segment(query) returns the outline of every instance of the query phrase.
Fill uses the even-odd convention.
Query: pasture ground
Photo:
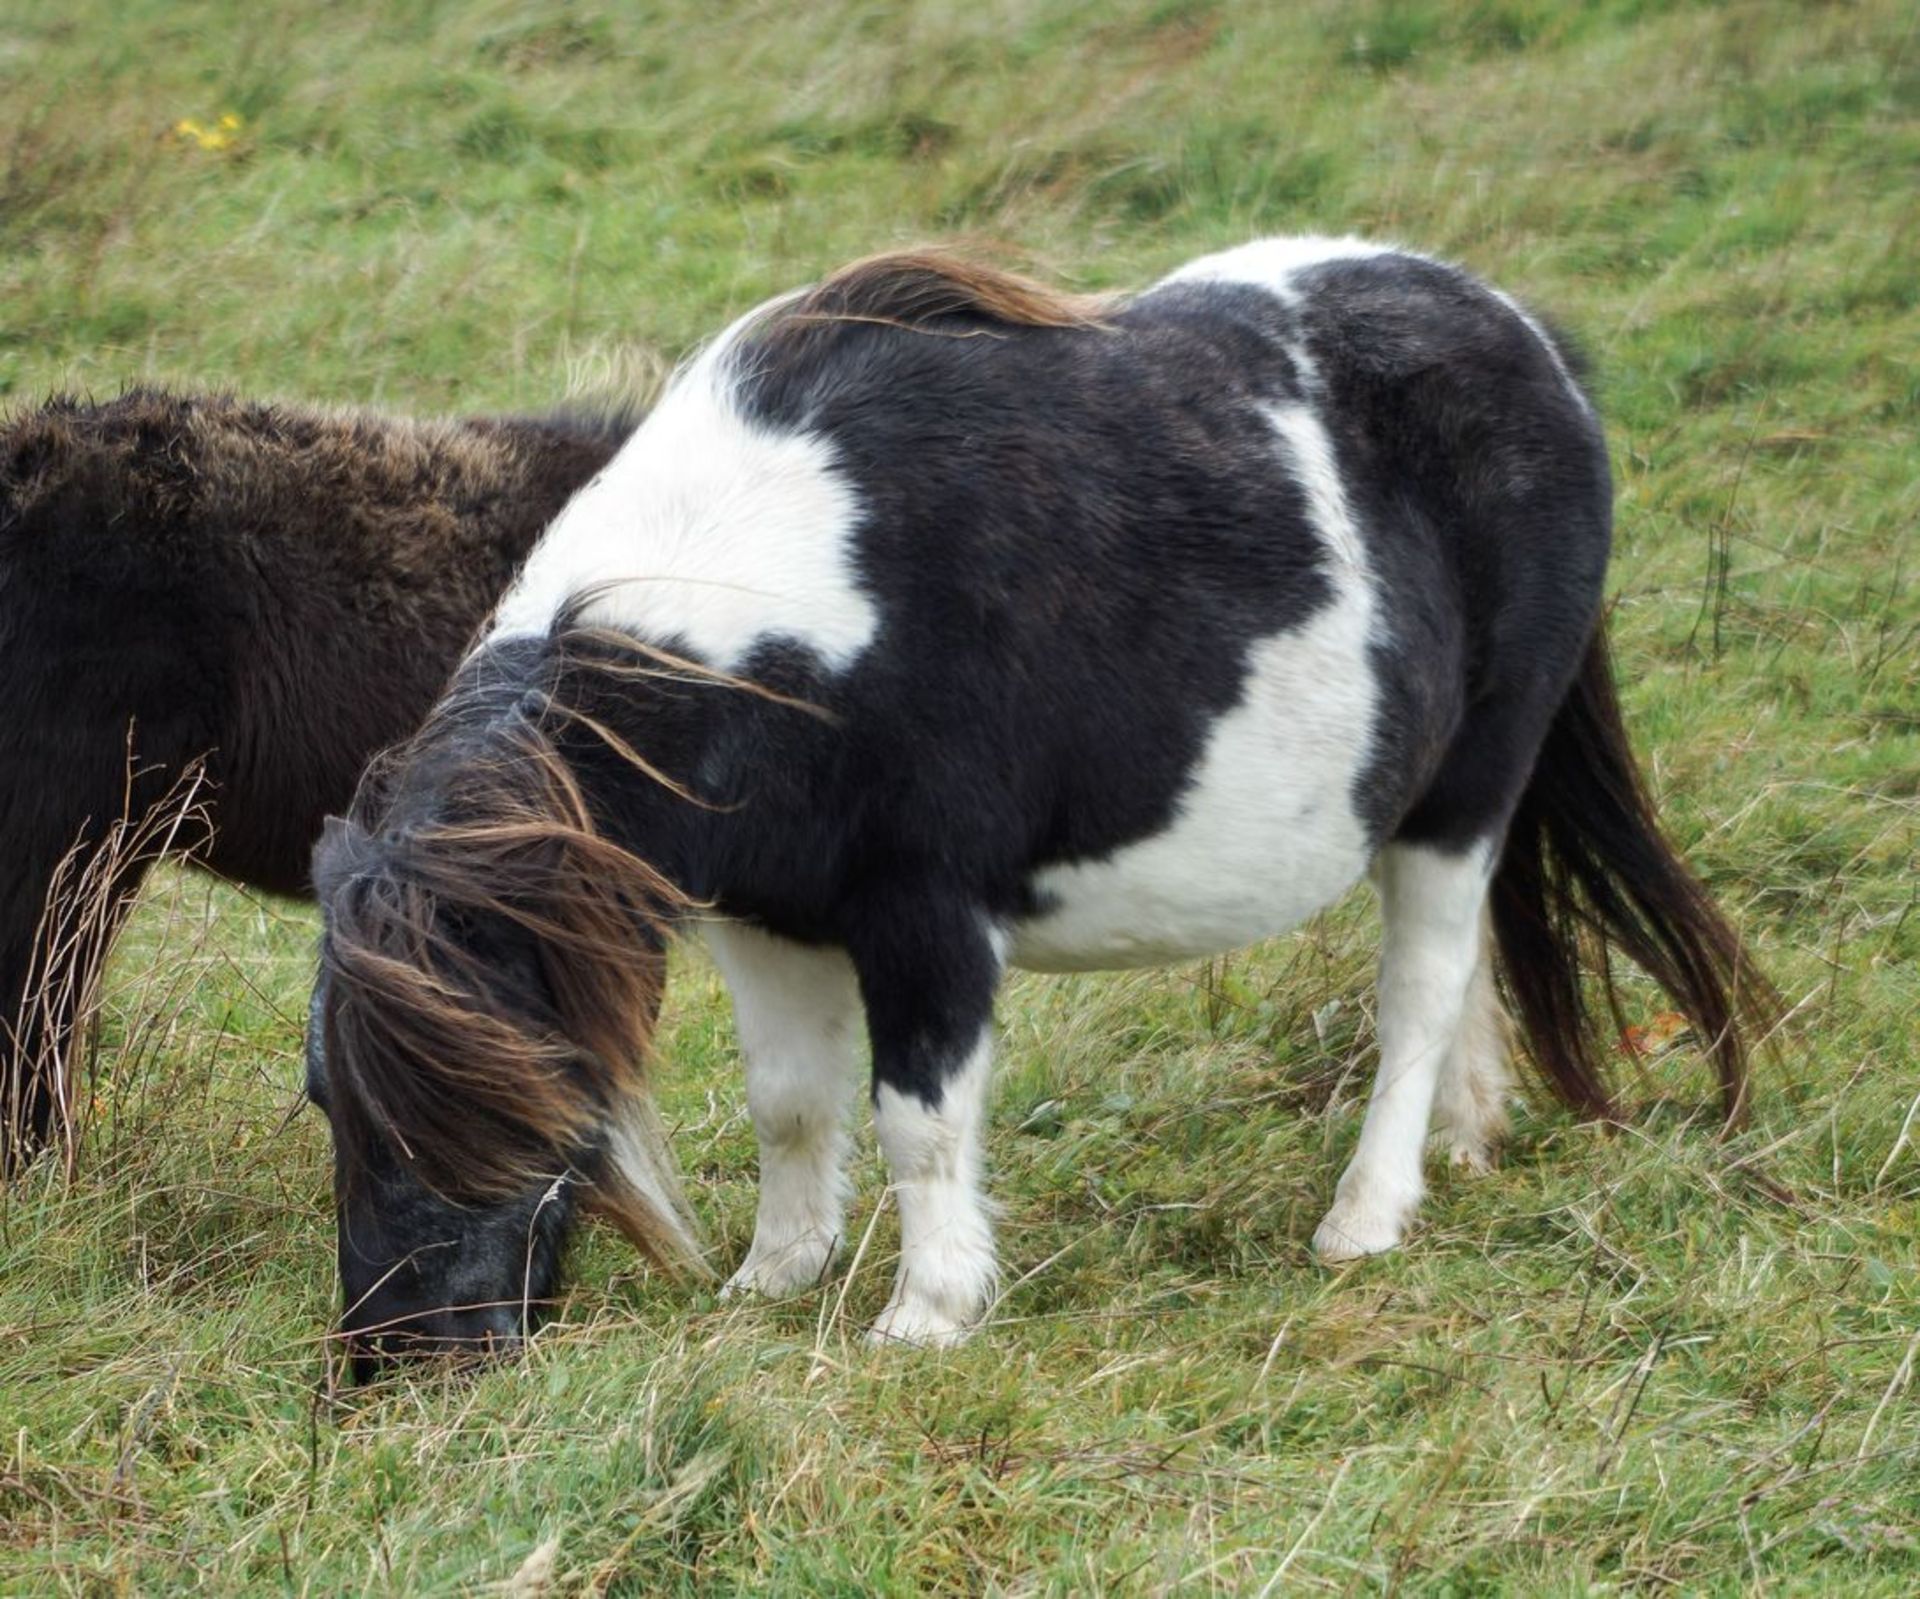
[[[48,1162],[0,1199],[0,1589],[10,1593],[925,1592],[1913,1592],[1920,1588],[1920,664],[1920,37],[1911,5],[1393,0],[1242,8],[1214,0],[1001,0],[781,5],[84,0],[41,6],[0,7],[0,387],[10,404],[146,379],[419,410],[543,407],[569,385],[657,370],[750,301],[885,244],[962,233],[1013,241],[1018,259],[1083,288],[1135,284],[1197,252],[1263,231],[1355,231],[1394,236],[1474,266],[1576,329],[1595,358],[1620,481],[1614,625],[1633,728],[1678,838],[1776,971],[1795,1013],[1741,1137],[1714,1142],[1703,1065],[1649,990],[1630,989],[1629,1129],[1608,1135],[1531,1104],[1493,1176],[1439,1176],[1412,1248],[1341,1272],[1317,1267],[1305,1245],[1355,1133],[1370,1062],[1372,911],[1362,894],[1289,940],[1186,971],[1010,985],[990,1153],[1011,1287],[992,1327],[956,1354],[868,1353],[856,1336],[884,1300],[893,1232],[883,1209],[855,1270],[788,1304],[736,1306],[650,1278],[612,1237],[585,1238],[562,1317],[519,1362],[477,1378],[333,1389],[321,1333],[333,1309],[328,1146],[297,1085],[314,917],[170,872],[156,884],[114,970],[87,1135],[71,1181]],[[673,1001],[662,1077],[694,1195],[724,1260],[745,1249],[754,1157],[722,994],[704,964],[685,961]],[[881,1182],[866,1155],[855,1232],[874,1218]]]

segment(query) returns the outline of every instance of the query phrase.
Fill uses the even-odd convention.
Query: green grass
[[[609,5],[18,0],[0,12],[0,385],[14,401],[145,378],[421,410],[538,406],[605,369],[667,362],[756,298],[887,243],[969,233],[1079,287],[1133,284],[1201,250],[1265,230],[1372,231],[1458,258],[1552,312],[1594,352],[1619,475],[1616,634],[1633,725],[1680,840],[1775,969],[1796,1014],[1740,1138],[1708,1137],[1706,1071],[1684,1043],[1629,1080],[1636,1125],[1612,1137],[1534,1107],[1492,1177],[1438,1177],[1417,1238],[1399,1255],[1329,1273],[1304,1248],[1355,1131],[1371,1042],[1371,908],[1356,899],[1290,940],[1190,971],[1009,986],[991,1155],[1012,1289],[997,1324],[955,1354],[867,1353],[856,1334],[883,1302],[892,1245],[883,1215],[857,1271],[789,1304],[736,1307],[651,1279],[611,1236],[585,1238],[564,1316],[518,1363],[469,1381],[422,1377],[356,1396],[327,1386],[322,1339],[334,1296],[325,1129],[296,1106],[312,914],[163,875],[117,960],[89,1141],[74,1179],[41,1168],[0,1199],[0,1588],[10,1592],[468,1592],[526,1569],[515,1592],[1572,1592],[1657,1588],[1906,1594],[1920,1588],[1920,870],[1920,200],[1920,39],[1911,5],[1400,0],[1259,7],[1191,0]],[[751,1227],[753,1152],[718,982],[687,960],[665,1038],[667,1097],[700,1212],[730,1257]],[[242,125],[224,149],[173,132],[232,112]],[[869,1154],[854,1226],[865,1228],[881,1188]]]

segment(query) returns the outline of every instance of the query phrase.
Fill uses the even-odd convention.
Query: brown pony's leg
[[[104,760],[80,782],[70,766],[61,781],[25,782],[26,770],[10,773],[16,788],[0,794],[0,1022],[0,1173],[14,1171],[49,1144],[71,1135],[77,1081],[84,1069],[85,1030],[106,962],[149,867],[158,855],[198,843],[200,818],[190,814],[198,770],[170,788],[152,771],[136,781]]]
[[[7,1175],[44,1144],[54,1121],[56,1094],[38,1065],[48,1052],[37,1012],[23,1016],[26,986],[33,945],[31,923],[24,931],[9,925],[0,952],[0,1084],[0,1175]],[[65,1018],[56,1033],[70,1033],[70,1021]]]
[[[70,1120],[74,1078],[82,1065],[75,1023],[83,1001],[98,976],[87,969],[86,950],[95,943],[64,911],[54,880],[85,869],[99,854],[97,838],[62,848],[21,850],[18,840],[10,840],[4,929],[0,929],[0,1171],[11,1172],[41,1150]],[[112,926],[98,929],[108,944],[125,912],[110,905],[104,908]]]

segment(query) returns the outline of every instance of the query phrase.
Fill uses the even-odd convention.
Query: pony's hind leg
[[[150,863],[150,856],[108,845],[129,812],[124,747],[88,746],[67,767],[37,771],[11,742],[19,730],[0,728],[0,1176],[23,1165],[45,1146],[67,1137],[85,1042],[80,1025],[95,985]]]
[[[1508,1066],[1509,1028],[1494,982],[1490,931],[1483,920],[1479,935],[1480,953],[1466,996],[1459,1028],[1441,1067],[1433,1113],[1434,1129],[1446,1144],[1452,1164],[1480,1173],[1491,1168],[1493,1155],[1506,1131],[1513,1080]]]
[[[42,985],[34,982],[34,924],[23,917],[21,928],[0,930],[0,1177],[9,1176],[50,1140],[69,1099],[61,1064],[67,1060],[73,1033],[71,1011],[64,994],[54,994],[49,1005]]]
[[[789,1294],[819,1282],[839,1248],[846,1195],[849,1107],[860,1061],[861,1006],[852,966],[841,950],[803,946],[741,924],[719,923],[707,929],[707,944],[731,991],[745,1067],[747,1098],[759,1148],[759,1199],[755,1231],[747,1257],[721,1293]]]
[[[1380,1062],[1355,1153],[1337,1186],[1335,1201],[1314,1235],[1314,1249],[1324,1260],[1341,1261],[1388,1250],[1399,1244],[1424,1192],[1423,1153],[1439,1084],[1461,1038],[1462,1023],[1483,957],[1482,925],[1489,878],[1490,851],[1482,845],[1459,853],[1395,843],[1382,852],[1376,874],[1382,905],[1384,930],[1378,989]]]

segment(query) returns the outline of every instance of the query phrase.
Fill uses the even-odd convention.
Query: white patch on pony
[[[1283,441],[1285,454],[1306,499],[1311,524],[1325,545],[1358,576],[1363,591],[1366,583],[1366,565],[1360,534],[1349,507],[1331,442],[1317,414],[1306,405],[1269,405],[1265,412]],[[1370,601],[1370,590],[1363,595]]]
[[[573,498],[541,539],[495,614],[489,639],[546,632],[569,603],[591,593],[581,620],[653,640],[677,639],[712,666],[734,671],[763,640],[790,639],[811,648],[830,670],[844,669],[868,646],[878,629],[878,610],[857,577],[851,551],[863,508],[825,440],[808,434],[774,431],[748,420],[737,404],[729,355],[741,331],[769,309],[764,306],[737,323],[676,379],[654,411],[604,471]]]
[[[1385,255],[1412,256],[1399,247],[1353,236],[1336,237],[1306,235],[1262,238],[1188,262],[1161,281],[1163,285],[1185,283],[1215,283],[1241,285],[1265,290],[1288,308],[1297,307],[1302,297],[1293,277],[1310,268],[1338,261],[1365,260]],[[1319,387],[1318,363],[1304,343],[1295,343],[1288,350],[1304,382],[1311,388]]]
[[[1335,261],[1366,261],[1377,255],[1400,255],[1457,273],[1506,307],[1538,341],[1580,409],[1594,416],[1594,407],[1541,322],[1516,299],[1446,260],[1368,238],[1324,238],[1318,234],[1303,234],[1297,238],[1262,238],[1191,261],[1161,279],[1162,285],[1189,282],[1220,282],[1262,288],[1286,305],[1294,305],[1301,297],[1293,275]],[[1309,352],[1297,347],[1290,352],[1311,380],[1316,371]]]
[[[1280,446],[1305,496],[1309,520],[1326,549],[1334,598],[1304,624],[1264,640],[1251,651],[1241,702],[1216,721],[1167,830],[1101,859],[1053,866],[1037,875],[1031,886],[1048,910],[1015,926],[1011,960],[1028,969],[1061,971],[1156,965],[1232,950],[1285,930],[1340,896],[1365,870],[1371,845],[1352,796],[1370,752],[1377,693],[1370,651],[1376,613],[1363,549],[1325,429],[1310,408],[1297,405],[1268,408]]]
[[[803,946],[739,923],[713,922],[705,927],[706,943],[731,992],[744,1062],[748,1104],[759,1147],[759,1205],[754,1237],[745,1260],[722,1290],[722,1296],[748,1292],[780,1297],[820,1282],[840,1246],[847,1193],[848,1111],[861,1066],[863,1015],[856,974],[842,950]]]
[[[1383,935],[1378,992],[1379,1065],[1355,1153],[1338,1183],[1333,1205],[1314,1234],[1313,1246],[1323,1261],[1340,1262],[1391,1249],[1400,1243],[1424,1193],[1422,1158],[1442,1068],[1458,1042],[1467,998],[1482,959],[1482,926],[1495,852],[1485,845],[1457,854],[1417,846],[1391,845],[1381,852],[1376,875],[1382,904]]]
[[[893,1185],[900,1217],[901,1253],[893,1294],[869,1336],[875,1344],[895,1341],[926,1346],[950,1346],[964,1340],[990,1302],[998,1279],[988,1207],[982,1194],[980,1146],[987,1105],[992,1051],[986,1031],[963,1065],[947,1077],[939,1104],[931,1109],[918,1097],[881,1084],[875,1095],[875,1126]]]
[[[1306,235],[1259,239],[1188,262],[1161,280],[1161,284],[1205,282],[1243,284],[1266,289],[1288,299],[1292,292],[1291,279],[1297,272],[1333,261],[1367,259],[1386,254],[1411,254],[1395,246],[1352,236],[1338,237]]]
[[[1307,236],[1263,238],[1188,262],[1160,281],[1164,284],[1200,282],[1241,284],[1266,289],[1288,306],[1298,304],[1299,290],[1292,279],[1305,269],[1338,261],[1361,260],[1390,255],[1425,262],[1455,273],[1490,295],[1525,326],[1546,353],[1566,387],[1583,411],[1592,414],[1591,404],[1546,328],[1516,299],[1453,264],[1401,246],[1358,238]],[[1290,351],[1311,381],[1316,371],[1310,355],[1302,348]]]

